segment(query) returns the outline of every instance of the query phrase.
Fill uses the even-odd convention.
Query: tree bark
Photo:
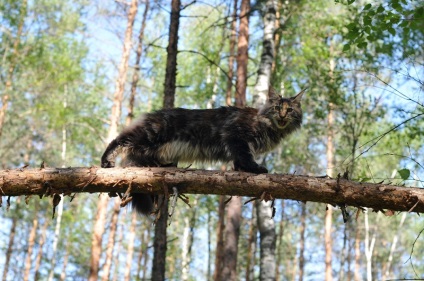
[[[254,271],[253,269],[255,265],[255,255],[257,243],[257,211],[256,204],[252,206],[252,216],[250,220],[249,221],[249,232],[248,236],[246,260],[246,265],[245,280],[248,281],[254,280]]]
[[[20,202],[20,198],[18,198],[16,202],[15,210],[13,211],[14,215],[12,218],[12,223],[11,228],[9,234],[9,239],[8,246],[6,251],[5,262],[3,270],[2,281],[6,281],[7,279],[9,268],[10,263],[14,245],[15,242],[16,228],[19,216],[20,216],[20,207],[21,209]],[[1,184],[0,187],[0,192],[4,194],[1,189]],[[1,203],[2,201],[0,196],[0,198],[0,206],[1,208]]]
[[[66,280],[66,270],[69,260],[69,254],[70,256],[69,249],[71,244],[71,240],[67,238],[66,243],[65,251],[63,259],[62,271],[60,275],[60,279],[58,280],[62,281]],[[69,236],[68,238],[70,238]]]
[[[360,270],[360,258],[361,254],[360,247],[360,229],[358,225],[357,225],[356,229],[355,238],[355,256],[354,275],[354,281],[360,281],[362,280]]]
[[[241,205],[242,207],[241,197],[237,196],[232,198],[228,205],[226,224],[225,233],[225,240],[223,261],[223,266],[221,274],[221,280],[229,280],[233,281],[238,280],[237,269],[236,271],[237,263],[238,245],[240,229],[241,219]]]
[[[219,281],[220,279],[223,266],[224,244],[224,240],[225,218],[225,200],[226,200],[224,195],[219,196],[218,213],[218,220],[216,234],[217,243],[216,247],[215,256],[215,269],[213,279],[215,281]]]
[[[181,0],[172,0],[171,9],[168,44],[167,51],[167,57],[165,78],[164,87],[164,93],[163,108],[167,109],[175,107],[174,106],[176,87],[177,64],[178,44],[178,35],[181,6]],[[154,250],[152,272],[152,281],[161,281],[165,280],[166,272],[167,231],[168,217],[168,207],[169,203],[165,196],[160,196],[159,205],[160,206],[159,217],[155,225]]]
[[[145,9],[144,11],[138,38],[138,42],[136,52],[136,59],[132,78],[131,87],[128,110],[126,121],[126,125],[129,125],[134,117],[134,108],[136,92],[137,87],[139,79],[140,71],[140,64],[143,47],[144,29],[145,31],[147,16],[150,5],[149,0],[145,0]]]
[[[248,66],[248,53],[249,31],[249,20],[250,4],[250,0],[242,0],[240,10],[240,19],[239,32],[238,43],[237,66],[237,74],[236,93],[235,106],[240,107],[244,107],[246,104],[246,94],[247,82],[248,72],[247,74]]]
[[[131,280],[131,270],[134,252],[134,243],[136,236],[136,231],[137,213],[133,212],[131,216],[131,223],[128,238],[127,256],[125,268],[124,279],[124,281],[128,281]]]
[[[106,214],[107,204],[109,200],[108,196],[104,194],[100,194],[97,206],[97,210],[96,214],[94,227],[92,237],[91,253],[90,262],[89,281],[97,281],[98,279],[99,266],[102,248],[102,241],[104,230],[106,218]]]
[[[237,22],[237,12],[238,0],[234,0],[233,3],[233,9],[232,16],[231,29],[229,50],[228,67],[229,67],[228,72],[228,76],[226,94],[226,105],[230,107],[233,103],[232,102],[232,92],[233,82],[234,70],[233,72],[234,64],[234,53],[236,38],[237,30],[236,32]]]
[[[0,117],[0,136],[1,138],[6,117],[6,113],[9,105],[10,92],[12,88],[13,84],[13,75],[15,71],[17,64],[17,58],[19,54],[19,50],[26,14],[27,16],[27,0],[23,0],[20,10],[20,16],[17,31],[16,37],[13,43],[12,53],[10,57],[10,64],[8,68],[4,89],[4,92],[1,98]]]
[[[186,216],[184,218],[184,228],[182,246],[182,271],[181,280],[185,281],[189,279],[189,274],[191,259],[191,255],[194,237],[194,230],[196,225],[197,213],[197,208],[191,208],[190,211],[190,217]],[[195,196],[193,203],[194,206],[196,206],[198,201],[197,198],[199,196]]]
[[[275,198],[326,203],[334,205],[344,204],[356,207],[366,207],[381,211],[385,209],[396,211],[404,211],[424,213],[424,188],[396,186],[382,183],[366,183],[356,182],[341,178],[316,177],[286,174],[254,174],[237,171],[211,171],[191,169],[165,168],[139,168],[135,167],[106,169],[94,167],[88,168],[81,167],[79,168],[57,168],[0,170],[0,193],[5,196],[66,194],[85,192],[125,192],[131,183],[131,192],[135,192],[155,194],[164,194],[164,188],[177,187],[180,193],[195,194],[209,194],[254,197],[258,198],[262,195]]]
[[[115,247],[115,237],[117,229],[117,224],[120,211],[120,200],[116,197],[114,201],[115,201],[111,218],[109,235],[108,242],[106,248],[106,257],[102,272],[102,281],[105,281],[110,280],[110,275],[111,277],[110,271],[112,264],[114,245]]]
[[[123,50],[122,56],[118,72],[118,78],[116,83],[111,112],[110,128],[109,129],[107,141],[108,143],[113,140],[116,136],[118,132],[118,127],[120,123],[122,104],[125,87],[125,84],[127,76],[128,64],[132,43],[133,24],[137,13],[138,5],[138,0],[132,0],[130,6],[128,16],[127,24],[124,41]]]
[[[49,274],[48,281],[52,281],[53,280],[57,257],[56,257],[58,245],[60,237],[61,223],[63,211],[63,197],[64,196],[60,195],[61,200],[58,205],[58,211],[56,215],[56,222],[51,251],[52,252],[52,256],[50,262],[50,270]]]
[[[29,234],[28,241],[28,248],[25,261],[25,269],[23,279],[24,281],[29,280],[29,278],[31,267],[31,260],[34,246],[36,237],[36,234],[38,226],[39,220],[38,222],[37,212],[38,206],[36,206],[34,214],[33,225]]]
[[[272,217],[271,201],[266,202],[262,201],[256,201],[257,211],[258,228],[260,235],[260,281],[266,281],[275,280],[276,276],[275,275],[275,244],[276,240],[275,227],[275,223]]]
[[[299,255],[299,281],[303,281],[305,262],[305,258],[304,254],[305,246],[305,240],[306,220],[306,204],[302,204],[301,209],[301,216],[300,220],[301,224],[300,229],[300,236]]]
[[[263,44],[260,64],[259,65],[257,80],[253,97],[253,107],[258,108],[262,106],[266,101],[268,97],[268,91],[270,83],[271,74],[272,70],[272,65],[274,61],[275,43],[274,38],[277,4],[277,0],[267,0],[265,5],[266,7],[263,18],[264,26],[264,31]]]
[[[113,104],[111,109],[110,122],[107,138],[107,143],[113,140],[116,136],[118,132],[118,126],[120,122],[121,114],[121,109],[123,100],[128,63],[132,42],[132,36],[134,20],[137,13],[138,4],[138,0],[132,0],[130,5],[124,41],[123,50],[116,86],[113,99]],[[92,239],[90,266],[89,281],[97,281],[98,277],[99,265],[102,248],[102,242],[104,231],[106,218],[105,218],[108,201],[109,201],[107,196],[101,196],[98,202],[93,234]]]
[[[172,5],[169,33],[169,38],[167,50],[167,58],[165,78],[164,86],[165,92],[164,97],[163,108],[174,108],[175,93],[176,87],[177,64],[178,42],[178,35],[179,23],[181,7],[181,0],[172,0],[171,7]]]
[[[45,243],[47,234],[47,228],[50,220],[46,218],[45,217],[43,227],[42,225],[41,235],[39,239],[38,246],[38,251],[35,262],[34,269],[34,279],[35,281],[39,280],[40,275],[39,272],[40,267],[43,253],[43,247]]]
[[[279,270],[282,259],[283,241],[284,228],[285,212],[284,213],[285,208],[285,204],[284,200],[281,200],[281,211],[280,209],[281,215],[281,219],[279,223],[279,228],[277,245],[276,262],[276,274],[275,272],[276,277],[276,281],[280,281],[280,270]],[[285,254],[287,255],[288,250],[285,250]],[[287,257],[286,257],[286,261],[289,258]]]

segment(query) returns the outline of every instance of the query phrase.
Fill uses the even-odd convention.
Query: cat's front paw
[[[111,168],[115,167],[115,163],[111,161],[102,161],[101,166],[103,168]]]
[[[258,165],[258,166],[249,172],[259,174],[265,173],[269,173],[268,172],[267,168],[266,168],[262,166]]]
[[[234,169],[237,171],[241,171],[258,174],[267,173],[268,173],[268,171],[265,167],[261,166],[256,163],[248,165],[240,165],[240,162],[236,161],[238,162],[234,162]]]

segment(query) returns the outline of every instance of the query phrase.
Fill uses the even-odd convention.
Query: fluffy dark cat
[[[215,109],[193,110],[178,108],[161,110],[144,115],[130,126],[123,130],[121,134],[109,144],[101,159],[101,166],[105,168],[114,167],[114,161],[116,156],[121,153],[125,155],[126,166],[149,167],[176,166],[178,162],[227,162],[232,161],[235,170],[256,173],[268,173],[267,169],[257,164],[254,160],[255,156],[269,151],[275,148],[283,138],[300,127],[302,122],[302,112],[300,103],[304,90],[292,98],[283,98],[270,89],[267,103],[260,109],[251,108],[223,107]],[[141,214],[149,214],[152,210],[152,200],[150,195],[136,193],[132,195],[132,207]]]

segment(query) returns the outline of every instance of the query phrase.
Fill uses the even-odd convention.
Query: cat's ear
[[[270,99],[274,99],[280,97],[280,96],[274,88],[270,85],[269,84],[268,91],[268,98]]]
[[[295,96],[290,98],[291,100],[295,102],[300,103],[303,95],[304,93],[307,89],[306,87],[305,89],[304,89]]]

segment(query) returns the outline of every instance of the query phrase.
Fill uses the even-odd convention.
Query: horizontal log
[[[101,192],[114,192],[123,193],[131,186],[131,192],[158,194],[164,193],[165,188],[177,187],[180,193],[191,194],[210,194],[270,198],[276,198],[318,202],[336,205],[345,205],[360,207],[368,207],[377,210],[389,209],[395,211],[403,211],[424,212],[424,188],[403,187],[385,184],[361,183],[341,178],[316,177],[284,174],[256,174],[234,171],[213,171],[189,169],[165,168],[112,168],[106,169],[95,167],[80,167],[76,168],[52,168],[30,169],[0,170],[0,195],[7,196],[67,194],[86,192],[90,193]]]

